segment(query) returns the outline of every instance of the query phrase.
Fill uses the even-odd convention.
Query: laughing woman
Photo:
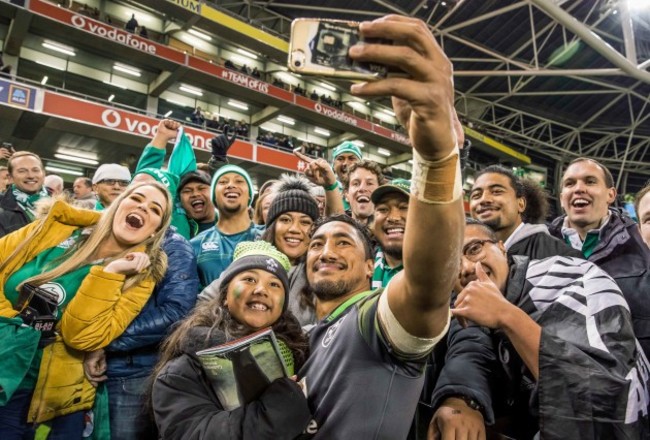
[[[0,239],[0,316],[4,318],[3,326],[15,326],[15,334],[25,330],[23,320],[26,316],[16,310],[20,292],[28,286],[36,286],[58,295],[56,335],[52,343],[42,338],[12,354],[3,353],[3,372],[0,376],[0,432],[4,440],[40,438],[73,440],[81,438],[84,425],[83,413],[93,405],[95,388],[84,376],[83,365],[84,353],[102,348],[119,336],[140,311],[151,294],[155,284],[165,273],[167,260],[159,245],[170,222],[171,210],[170,195],[161,184],[151,183],[128,188],[104,213],[76,209],[62,201],[55,201],[46,217]],[[11,365],[12,375],[7,375],[5,365]]]
[[[274,244],[278,249],[289,257],[292,266],[289,272],[289,309],[303,326],[317,323],[314,305],[304,294],[307,284],[305,268],[305,256],[307,252],[313,225],[318,218],[320,213],[318,203],[311,193],[311,184],[304,177],[284,174],[276,185],[275,196],[270,206],[266,220],[266,230],[261,239]]]

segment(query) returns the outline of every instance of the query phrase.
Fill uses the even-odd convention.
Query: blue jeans
[[[109,399],[110,422],[111,438],[115,440],[154,440],[158,438],[156,428],[152,416],[148,410],[147,394],[150,378],[145,376],[138,378],[109,378],[106,383]]]
[[[32,424],[27,423],[27,417],[31,400],[33,394],[33,390],[17,390],[5,406],[0,406],[0,437],[3,440],[30,440],[34,438],[36,427]],[[46,423],[51,426],[51,431],[47,440],[81,440],[84,426],[84,412],[80,411],[74,413],[56,418]]]

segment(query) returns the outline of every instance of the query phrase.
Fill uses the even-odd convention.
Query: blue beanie
[[[249,197],[248,206],[251,206],[253,198],[253,186],[252,181],[248,173],[242,168],[235,165],[229,164],[219,168],[216,172],[213,178],[211,186],[211,193],[212,201],[215,207],[217,206],[215,194],[215,189],[218,181],[223,175],[231,173],[235,173],[241,175],[245,180],[248,186],[248,193]]]

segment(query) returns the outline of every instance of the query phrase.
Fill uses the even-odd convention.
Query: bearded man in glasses
[[[617,439],[648,438],[648,363],[634,335],[629,307],[613,279],[591,262],[572,257],[558,256],[537,260],[515,255],[509,260],[504,246],[490,227],[476,220],[466,219],[459,283],[462,289],[454,301],[453,315],[457,318],[450,328],[447,357],[432,397],[433,406],[440,406],[430,423],[430,438],[447,439],[451,427],[463,426],[467,438],[485,438],[484,421],[500,434],[519,439],[541,438],[546,439]],[[483,352],[479,356],[464,333],[471,333],[474,338],[482,337]]]

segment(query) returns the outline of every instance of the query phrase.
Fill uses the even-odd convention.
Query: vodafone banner
[[[143,115],[94,103],[48,91],[45,91],[42,113],[52,116],[137,135],[149,140],[155,134],[159,120]],[[295,171],[301,171],[305,166],[293,154],[264,148],[238,139],[229,151],[229,156],[279,168]],[[186,127],[185,131],[188,135],[192,144],[195,149],[210,150],[209,141],[216,134],[190,127]]]
[[[29,10],[36,13],[43,15],[55,20],[99,36],[150,54],[159,56],[181,64],[185,64],[185,54],[160,44],[151,41],[97,20],[81,15],[77,14],[72,11],[41,0],[31,0],[29,3]]]
[[[130,33],[89,17],[77,14],[69,10],[41,0],[30,0],[28,10],[73,27],[149,54],[163,58],[181,65],[185,65],[209,75],[213,75],[234,85],[247,88],[256,92],[273,97],[317,113],[325,117],[337,120],[356,128],[371,132],[400,143],[408,145],[409,141],[406,136],[351,114],[293,93],[237,71],[231,70],[196,57],[185,54],[177,50]],[[190,11],[198,2],[186,0],[168,0],[175,4],[186,5]]]

